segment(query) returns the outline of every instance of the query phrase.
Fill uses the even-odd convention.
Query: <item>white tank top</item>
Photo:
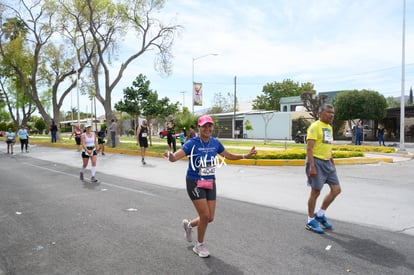
[[[89,136],[85,133],[84,132],[85,140],[85,146],[88,147],[94,147],[95,145],[95,134],[93,133],[91,133],[91,137],[87,137]]]

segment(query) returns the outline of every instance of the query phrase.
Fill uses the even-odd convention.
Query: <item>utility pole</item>
[[[232,134],[233,138],[235,138],[236,132],[235,133],[236,129],[235,129],[236,127],[236,100],[237,102],[236,97],[236,84],[237,78],[238,77],[234,76],[234,101],[233,112],[232,129]]]
[[[400,144],[399,151],[405,152],[405,143],[404,145],[405,139],[405,22],[406,4],[406,0],[403,0],[403,16],[402,37],[402,71],[401,86],[401,90],[400,111]]]

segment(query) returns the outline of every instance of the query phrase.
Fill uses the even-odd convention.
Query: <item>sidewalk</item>
[[[335,159],[335,164],[340,165],[375,164],[384,162],[387,163],[392,163],[410,160],[410,159],[414,158],[414,154],[408,151],[401,153],[375,153],[371,152],[365,153],[365,157],[360,157],[339,159]],[[266,166],[305,166],[305,159],[245,159],[236,161],[226,160],[227,164],[247,165]],[[125,155],[139,155],[140,153],[138,146],[136,151],[115,148],[105,147],[105,153],[111,153]],[[72,149],[76,146],[56,143],[47,143],[40,146],[48,146],[58,148]],[[241,149],[250,150],[251,146],[226,146],[226,149],[230,150],[236,148]],[[147,151],[146,155],[149,157],[156,157],[163,158],[162,154]],[[256,146],[257,151],[276,150],[264,147]],[[338,143],[348,144],[350,141],[339,141]],[[377,145],[373,142],[369,143],[367,142],[365,143],[369,145]],[[414,148],[414,145],[410,144],[406,148]],[[165,144],[161,142],[153,142],[153,144]]]

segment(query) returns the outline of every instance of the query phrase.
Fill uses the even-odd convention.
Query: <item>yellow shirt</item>
[[[325,123],[319,120],[311,124],[307,131],[307,140],[316,140],[313,149],[313,153],[314,157],[324,160],[329,160],[332,156],[331,150],[332,152],[333,136],[333,131],[331,125]]]

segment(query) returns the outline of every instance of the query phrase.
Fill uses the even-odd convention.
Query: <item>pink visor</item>
[[[214,124],[214,123],[213,119],[209,116],[208,115],[205,115],[201,116],[198,120],[198,125],[201,126],[206,125],[204,124],[209,123]]]

